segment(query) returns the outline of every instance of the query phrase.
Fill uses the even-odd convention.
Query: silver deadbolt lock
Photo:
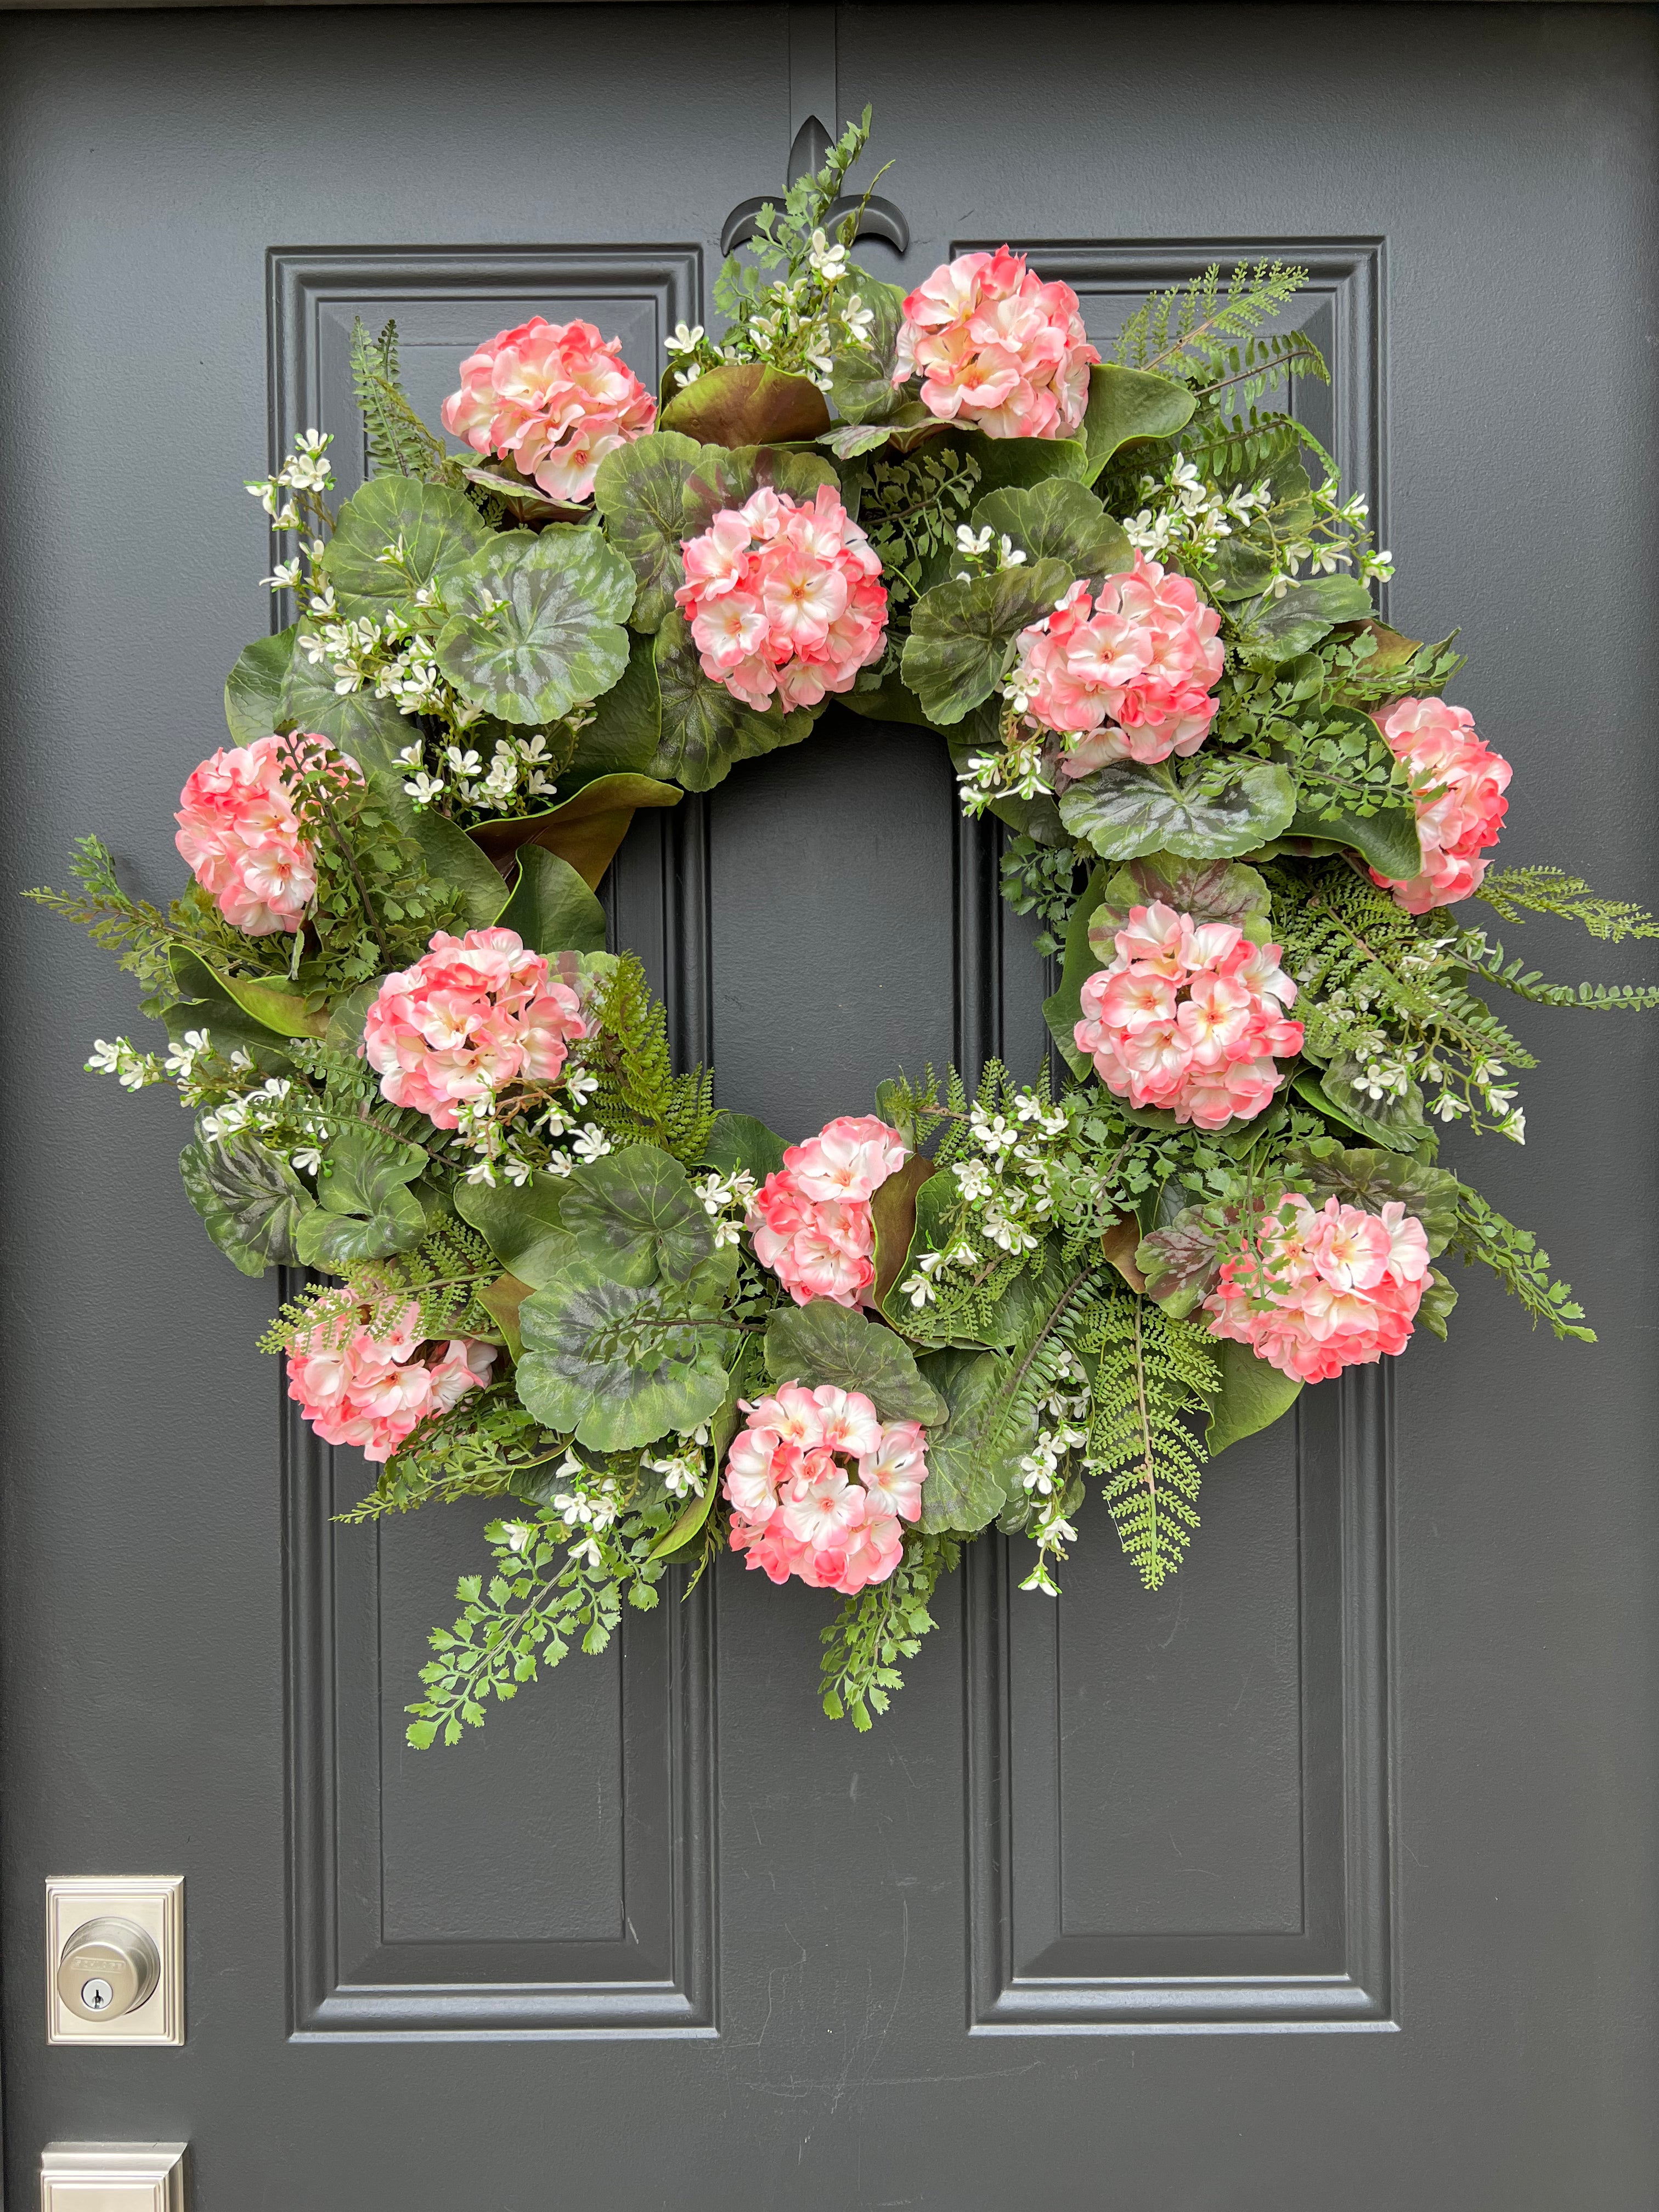
[[[102,1916],[82,1923],[69,1937],[60,1955],[56,1978],[59,1999],[70,2012],[85,2021],[118,2018],[144,2003],[157,1986],[161,1972],[161,1955],[152,1936],[137,1923],[121,1917]]]

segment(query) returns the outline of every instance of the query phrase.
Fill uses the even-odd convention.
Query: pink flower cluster
[[[809,1585],[851,1595],[891,1575],[902,1555],[902,1522],[918,1519],[926,1466],[926,1431],[914,1420],[882,1425],[869,1398],[826,1384],[810,1390],[792,1382],[752,1405],[728,1455],[723,1492],[733,1511],[729,1542],[778,1584],[793,1574]],[[856,1481],[846,1464],[855,1462]]]
[[[550,325],[539,316],[516,328],[501,332],[461,363],[462,386],[444,402],[441,414],[446,428],[479,452],[509,457],[520,471],[557,502],[574,506],[591,498],[597,466],[607,453],[651,430],[657,412],[655,400],[620,358],[620,340],[603,342],[596,327],[583,320]]]
[[[1376,1215],[1329,1198],[1320,1211],[1301,1194],[1288,1194],[1272,1212],[1278,1227],[1261,1240],[1259,1250],[1223,1263],[1218,1287],[1203,1301],[1212,1318],[1210,1334],[1243,1343],[1288,1377],[1310,1382],[1328,1379],[1348,1365],[1375,1363],[1382,1353],[1398,1354],[1408,1340],[1431,1267],[1425,1228],[1399,1201],[1388,1202]]]
[[[833,1119],[817,1137],[785,1150],[783,1168],[769,1175],[750,1204],[747,1222],[757,1257],[775,1273],[798,1305],[823,1296],[851,1309],[873,1281],[874,1229],[870,1201],[875,1191],[909,1156],[899,1133],[872,1115]]]
[[[392,1455],[421,1422],[448,1409],[489,1379],[496,1347],[476,1339],[417,1341],[418,1306],[412,1299],[392,1321],[376,1331],[336,1316],[322,1320],[288,1355],[289,1392],[322,1439],[331,1445],[358,1445],[369,1461],[383,1462]]]
[[[704,673],[750,706],[763,711],[775,693],[789,708],[817,704],[827,693],[847,691],[861,668],[881,657],[887,619],[887,593],[880,580],[880,561],[830,485],[821,485],[811,502],[799,502],[763,485],[738,508],[719,511],[706,532],[681,547],[687,582],[676,592],[676,602],[688,618]]]
[[[1005,246],[994,252],[970,252],[939,267],[903,301],[893,381],[896,386],[921,374],[921,402],[933,416],[980,428],[993,437],[1056,438],[1074,432],[1082,422],[1089,397],[1089,368],[1101,358],[1088,341],[1076,294],[1064,282],[1044,283],[1027,270],[1025,259]]]
[[[1053,613],[1021,632],[1009,689],[1033,720],[1053,732],[1081,734],[1083,742],[1061,755],[1063,774],[1075,778],[1115,759],[1155,763],[1172,754],[1188,757],[1204,742],[1217,709],[1212,692],[1224,670],[1218,613],[1200,602],[1192,581],[1138,554],[1133,568],[1107,577],[1092,602],[1085,580],[1073,584]]]
[[[1303,1024],[1283,1018],[1297,988],[1279,966],[1279,945],[1255,945],[1233,923],[1202,922],[1157,902],[1130,910],[1127,926],[1115,933],[1116,961],[1085,981],[1080,994],[1085,1018],[1074,1025],[1074,1039],[1109,1089],[1136,1107],[1164,1108],[1203,1131],[1256,1116],[1271,1103],[1279,1079],[1275,1060],[1302,1049]]]
[[[284,781],[284,743],[273,733],[245,746],[220,750],[192,772],[180,794],[175,846],[232,926],[254,936],[298,930],[317,893],[314,859]],[[306,736],[297,741],[306,747],[326,747],[326,739]],[[358,773],[355,761],[337,756],[342,772]]]
[[[1374,881],[1389,887],[1405,910],[1416,915],[1469,896],[1479,888],[1487,866],[1481,849],[1496,843],[1508,803],[1503,795],[1511,780],[1511,764],[1477,737],[1470,713],[1439,700],[1407,698],[1399,701],[1385,718],[1375,717],[1395,757],[1407,763],[1418,789],[1433,795],[1416,799],[1417,825],[1425,862],[1423,872],[1411,880],[1391,880],[1372,870]]]
[[[550,977],[547,958],[525,947],[517,932],[495,926],[455,937],[439,931],[430,940],[430,950],[413,968],[386,975],[365,1019],[364,1049],[388,1100],[425,1114],[441,1129],[458,1127],[460,1103],[485,1097],[517,1080],[554,1081],[564,1066],[568,1042],[587,1035],[576,991]]]

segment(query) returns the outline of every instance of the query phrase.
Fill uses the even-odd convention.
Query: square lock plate
[[[184,2166],[186,2146],[180,2144],[57,2143],[47,2145],[41,2156],[41,2212],[185,2212]]]
[[[48,1878],[46,1883],[46,1996],[49,2044],[129,2045],[181,2045],[185,2042],[183,1877],[109,1877]],[[64,2003],[58,1987],[58,1967],[68,1942],[86,1923],[110,1917],[135,1923],[150,1936],[160,1959],[160,1974],[154,1989],[140,2005],[106,2021],[81,2018]]]

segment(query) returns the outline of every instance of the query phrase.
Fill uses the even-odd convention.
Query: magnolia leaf
[[[1081,431],[1087,455],[1087,480],[1091,483],[1124,445],[1136,441],[1171,437],[1186,425],[1194,411],[1197,398],[1188,386],[1150,371],[1102,363],[1091,368],[1089,398]]]
[[[763,1368],[760,1342],[752,1336],[746,1339],[728,1377],[725,1399],[708,1427],[713,1468],[702,1492],[690,1499],[678,1518],[652,1547],[647,1557],[652,1559],[670,1558],[685,1550],[701,1534],[720,1495],[726,1456],[741,1421],[742,1401],[758,1393]]]
[[[1092,1060],[1076,1045],[1074,1031],[1082,1017],[1080,990],[1088,977],[1109,963],[1109,958],[1097,951],[1091,939],[1093,919],[1103,901],[1109,872],[1104,866],[1097,867],[1072,911],[1064,943],[1060,980],[1055,991],[1043,1004],[1044,1017],[1056,1048],[1075,1076],[1085,1078],[1092,1068]]]
[[[446,597],[451,617],[435,641],[436,661],[465,697],[509,722],[542,724],[558,720],[578,703],[595,702],[619,680],[629,663],[629,640],[623,624],[633,604],[635,580],[628,562],[593,528],[555,524],[538,534],[520,530],[501,532],[446,580]]]
[[[499,1327],[507,1349],[515,1362],[521,1357],[523,1349],[520,1322],[520,1310],[525,1297],[530,1294],[532,1285],[507,1271],[489,1285],[473,1292],[477,1303],[489,1313]]]
[[[978,488],[981,495],[1007,487],[1028,487],[1060,477],[1086,483],[1090,476],[1086,451],[1080,439],[993,438],[980,431],[957,432],[950,441],[973,459],[980,470]]]
[[[231,1000],[261,1027],[287,1038],[319,1037],[325,1034],[329,1018],[325,1010],[308,1008],[305,995],[279,984],[245,979],[230,979],[211,970],[214,982]]]
[[[677,611],[665,617],[656,640],[656,665],[661,696],[661,740],[651,772],[699,793],[720,784],[736,763],[804,740],[816,717],[809,708],[786,714],[776,699],[764,714],[748,707],[721,684],[704,676],[688,623]]]
[[[1030,1451],[1036,1437],[1036,1415],[1030,1407],[1014,1408],[1018,1382],[1015,1361],[1001,1352],[954,1348],[931,1353],[922,1363],[922,1373],[947,1404],[949,1419],[941,1433],[929,1435],[919,1528],[923,1534],[974,1534],[995,1519],[1010,1494],[1024,1495],[1019,1458]]]
[[[1391,1151],[1344,1147],[1334,1139],[1316,1139],[1292,1147],[1285,1157],[1288,1168],[1314,1183],[1310,1201],[1319,1206],[1333,1194],[1343,1202],[1377,1214],[1387,1203],[1400,1201],[1424,1226],[1431,1258],[1439,1255],[1456,1232],[1459,1182],[1451,1173]]]
[[[1431,1269],[1423,1291],[1416,1316],[1418,1322],[1443,1342],[1446,1339],[1448,1318],[1458,1301],[1458,1292],[1447,1277],[1439,1269]]]
[[[732,363],[702,373],[690,385],[682,385],[659,413],[659,431],[683,433],[704,443],[729,448],[816,439],[830,427],[830,411],[823,393],[809,377],[783,373],[761,363]]]
[[[1304,1066],[1294,1077],[1291,1087],[1296,1094],[1332,1121],[1357,1136],[1366,1137],[1372,1133],[1354,1115],[1340,1108],[1326,1094],[1322,1086],[1318,1069]],[[1308,1051],[1304,1038],[1304,1054]]]
[[[1280,833],[1296,811],[1296,792],[1289,772],[1278,763],[1245,759],[1220,764],[1206,760],[1183,781],[1168,766],[1114,761],[1068,787],[1060,798],[1060,813],[1068,831],[1107,859],[1127,859],[1164,851],[1186,857],[1216,860],[1244,853]]]
[[[361,689],[343,694],[336,693],[331,664],[325,660],[313,664],[306,650],[303,635],[296,632],[276,710],[281,728],[320,735],[364,769],[391,769],[397,754],[420,736],[418,732],[390,700],[377,698],[371,690]]]
[[[1364,620],[1373,613],[1368,588],[1357,577],[1332,574],[1292,586],[1279,599],[1264,600],[1246,616],[1241,626],[1241,644],[1248,655],[1278,664],[1310,650],[1340,623]]]
[[[1201,922],[1219,921],[1237,925],[1253,943],[1266,944],[1271,938],[1270,896],[1265,879],[1253,868],[1233,861],[1206,861],[1158,852],[1128,862],[1114,872],[1106,883],[1099,907],[1090,918],[1089,937],[1099,966],[1109,966],[1116,957],[1114,935],[1127,924],[1132,908],[1159,902]]]
[[[781,1167],[786,1141],[757,1119],[721,1109],[717,1115],[704,1147],[703,1162],[723,1173],[746,1172],[758,1187]]]
[[[832,465],[817,454],[792,452],[775,444],[747,444],[732,450],[714,443],[705,445],[687,479],[684,495],[684,537],[689,539],[705,532],[717,512],[739,507],[757,489],[766,485],[798,501],[810,503],[820,486],[827,484],[840,493],[840,480]]]
[[[993,492],[980,500],[972,516],[974,525],[1007,537],[1032,560],[1052,557],[1064,562],[1075,576],[1098,579],[1133,568],[1134,551],[1121,526],[1107,514],[1100,501],[1083,484],[1061,477],[1027,488],[1011,488]]]
[[[1205,1221],[1201,1207],[1186,1207],[1170,1222],[1142,1239],[1135,1254],[1136,1264],[1145,1278],[1146,1294],[1174,1318],[1183,1318],[1193,1311],[1212,1286],[1217,1276],[1219,1239],[1217,1231]]]
[[[584,952],[605,950],[606,927],[604,908],[582,878],[570,864],[537,843],[527,843],[519,849],[519,877],[511,895],[498,919],[501,927],[514,930],[526,947],[548,956],[567,948]]]
[[[1408,808],[1385,808],[1369,817],[1340,812],[1328,817],[1304,807],[1297,811],[1288,826],[1288,836],[1328,841],[1333,846],[1352,848],[1379,872],[1394,880],[1407,881],[1422,872],[1423,862],[1415,811]]]
[[[680,1163],[654,1146],[638,1143],[576,1168],[568,1178],[561,1212],[563,1229],[580,1243],[582,1260],[631,1285],[686,1281],[713,1260],[717,1249],[714,1225]]]
[[[246,1274],[262,1273],[266,1264],[293,1265],[301,1261],[295,1232],[314,1209],[311,1197],[287,1161],[246,1130],[221,1140],[198,1137],[180,1153],[180,1171],[186,1192],[216,1244]]]
[[[1138,1218],[1133,1213],[1123,1218],[1101,1236],[1100,1243],[1104,1256],[1138,1295],[1146,1292],[1146,1281],[1137,1261],[1142,1231]]]
[[[1215,1340],[1210,1347],[1221,1369],[1221,1385],[1211,1401],[1211,1413],[1206,1434],[1206,1449],[1212,1462],[1229,1446],[1272,1425],[1291,1408],[1304,1387],[1299,1380],[1292,1380],[1254,1354],[1248,1346],[1231,1339]]]
[[[810,1389],[827,1383],[867,1395],[884,1420],[915,1419],[931,1428],[944,1420],[947,1408],[934,1389],[922,1379],[910,1349],[890,1328],[841,1306],[830,1297],[820,1297],[775,1312],[765,1332],[766,1370],[775,1384],[797,1382]]]
[[[903,384],[894,385],[897,342],[905,289],[855,270],[853,273],[860,302],[872,318],[864,339],[839,349],[835,356],[830,397],[844,425],[887,425],[919,404]]]
[[[633,565],[637,587],[630,623],[638,632],[653,634],[673,603],[673,593],[684,580],[680,547],[686,535],[684,505],[684,486],[701,454],[699,441],[669,431],[658,431],[623,446],[603,458],[595,477],[593,502],[605,520],[607,538]]]
[[[738,1334],[717,1318],[735,1271],[735,1255],[728,1248],[725,1269],[707,1270],[688,1285],[627,1285],[582,1258],[523,1301],[519,1312],[524,1352],[515,1376],[520,1399],[538,1421],[597,1452],[634,1450],[672,1431],[687,1431],[712,1418],[726,1397],[730,1365],[738,1348]]]
[[[994,691],[1018,632],[1050,613],[1073,579],[1062,562],[1047,558],[963,581],[953,578],[930,589],[917,603],[902,659],[902,677],[933,722],[944,726],[958,721]]]
[[[950,426],[917,402],[904,405],[890,419],[881,422],[841,424],[817,441],[840,459],[848,460],[882,448],[903,456],[946,433]]]
[[[596,777],[569,799],[544,813],[515,819],[480,823],[470,834],[475,846],[501,864],[528,844],[536,843],[569,864],[591,889],[596,890],[638,809],[672,806],[684,796],[679,787],[650,776],[629,773]]]
[[[227,679],[224,692],[225,717],[233,741],[244,747],[276,731],[280,713],[283,686],[297,634],[297,625],[291,625],[274,635],[256,641],[243,650]]]
[[[494,494],[511,508],[515,521],[527,525],[551,520],[571,520],[580,514],[581,508],[553,501],[534,482],[520,474],[507,457],[501,457],[495,469],[468,465],[462,470],[465,479]]]
[[[934,1163],[918,1152],[877,1187],[871,1202],[875,1234],[875,1279],[867,1297],[879,1309],[903,1270],[915,1229],[917,1198],[921,1186],[934,1171]]]
[[[653,640],[632,628],[629,635],[629,665],[617,682],[595,702],[592,719],[578,732],[574,753],[558,775],[558,789],[567,799],[600,776],[645,771],[658,750],[660,733],[660,704],[654,662]]]
[[[319,567],[343,617],[382,619],[392,611],[411,611],[416,589],[435,587],[441,599],[454,572],[489,544],[495,536],[464,493],[410,477],[380,474],[346,501]],[[395,550],[396,560],[381,557]]]
[[[177,945],[168,953],[168,966],[176,997],[159,1011],[173,1042],[178,1044],[186,1030],[207,1030],[216,1049],[228,1056],[239,1048],[248,1051],[263,1073],[292,1073],[293,1063],[279,1041],[279,1033],[246,1012],[231,994],[226,983],[198,957]]]

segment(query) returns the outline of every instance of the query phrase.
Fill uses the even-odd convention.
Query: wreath
[[[329,434],[307,429],[271,477],[252,483],[282,552],[267,580],[298,617],[241,653],[224,692],[230,738],[184,785],[176,842],[194,882],[165,913],[127,893],[104,844],[81,842],[76,895],[32,894],[82,924],[135,975],[170,1048],[99,1041],[88,1063],[134,1091],[169,1079],[196,1121],[180,1171],[210,1237],[238,1268],[312,1271],[264,1340],[317,1435],[378,1465],[356,1520],[473,1494],[513,1501],[423,1671],[410,1740],[451,1741],[570,1645],[602,1650],[621,1616],[723,1552],[845,1600],[824,1637],[823,1708],[868,1728],[919,1645],[937,1578],[994,1525],[1030,1546],[1024,1589],[1051,1593],[1091,1482],[1148,1589],[1180,1565],[1206,1460],[1284,1415],[1302,1389],[1447,1327],[1449,1256],[1483,1262],[1557,1335],[1593,1340],[1537,1243],[1437,1158],[1439,1123],[1522,1139],[1512,1069],[1534,1065],[1483,988],[1550,1005],[1653,1007],[1659,990],[1547,984],[1469,916],[1570,915],[1604,939],[1659,934],[1647,915],[1552,867],[1489,870],[1511,769],[1443,694],[1462,657],[1380,623],[1368,586],[1391,572],[1329,457],[1282,402],[1290,381],[1328,374],[1307,337],[1266,335],[1304,272],[1261,263],[1152,296],[1100,355],[1072,293],[1008,248],[961,255],[907,294],[852,264],[860,211],[832,215],[868,135],[867,111],[720,272],[721,337],[680,325],[657,400],[592,325],[532,319],[465,359],[438,436],[399,388],[396,330],[354,332],[352,363],[374,472],[334,514]],[[996,817],[1005,894],[1056,963],[1050,1070],[912,1070],[799,1142],[716,1102],[711,1070],[677,1070],[639,959],[608,950],[597,887],[635,812],[711,789],[740,763],[806,740],[827,705],[938,732],[969,815]]]

